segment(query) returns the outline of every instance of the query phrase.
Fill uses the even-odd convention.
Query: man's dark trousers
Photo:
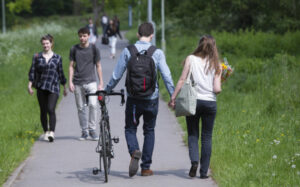
[[[144,141],[142,153],[142,158],[141,169],[149,169],[152,162],[152,155],[154,146],[155,138],[155,130],[154,132],[158,110],[158,98],[153,100],[148,100],[136,99],[128,97],[126,104],[125,119],[126,123],[125,128],[125,133],[128,149],[131,156],[135,150],[139,150],[139,146],[136,135],[138,124],[139,126],[139,117],[143,116],[144,125],[143,126]]]

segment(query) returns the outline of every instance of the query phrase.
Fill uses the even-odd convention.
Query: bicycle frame
[[[107,110],[105,98],[106,96],[115,95],[120,95],[122,99],[121,104],[122,106],[125,102],[124,96],[124,92],[123,88],[120,92],[116,92],[112,91],[113,92],[108,93],[105,91],[101,90],[96,92],[97,93],[92,93],[86,94],[86,100],[88,105],[88,97],[91,96],[98,96],[98,100],[101,108],[100,132],[100,136],[98,142],[98,144],[96,148],[96,152],[99,153],[99,164],[100,168],[94,168],[93,170],[93,174],[98,174],[98,171],[102,171],[101,159],[103,161],[105,178],[105,182],[108,182],[108,175],[110,170],[111,160],[114,156],[112,146],[112,141],[113,139],[114,143],[118,143],[119,142],[119,138],[111,138],[109,120],[108,110]]]

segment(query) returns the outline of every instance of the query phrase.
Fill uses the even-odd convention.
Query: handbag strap
[[[187,75],[186,83],[190,83],[191,79],[192,69],[192,66],[193,68],[192,63],[194,61],[190,60],[190,66],[188,76]]]

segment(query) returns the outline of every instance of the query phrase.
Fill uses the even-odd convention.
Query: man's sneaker
[[[189,172],[189,176],[191,177],[195,177],[196,175],[197,170],[198,166],[198,164],[192,164],[192,165]]]
[[[54,132],[52,131],[50,131],[48,135],[48,138],[49,142],[53,142],[54,140]]]
[[[93,131],[90,131],[89,133],[93,141],[98,141],[99,139],[99,135],[98,137],[96,133],[93,129]]]
[[[141,176],[152,176],[153,175],[153,171],[150,169],[142,169],[141,174]]]
[[[139,167],[139,161],[142,155],[142,153],[138,150],[136,150],[132,155],[129,167],[129,175],[130,177],[134,176],[137,172]]]
[[[88,137],[88,136],[87,132],[82,132],[82,134],[80,138],[78,139],[82,141],[83,141],[87,139]]]
[[[42,138],[44,141],[48,141],[49,131],[46,131],[45,134],[44,133]]]

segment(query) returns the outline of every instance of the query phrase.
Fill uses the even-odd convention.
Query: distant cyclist
[[[52,50],[54,43],[53,37],[49,33],[48,35],[43,36],[40,41],[43,47],[43,51],[38,53],[33,56],[32,63],[29,73],[28,91],[31,96],[34,93],[32,87],[35,87],[37,90],[37,96],[40,108],[40,118],[44,132],[43,137],[44,140],[52,142],[54,141],[54,135],[56,124],[56,118],[55,109],[59,95],[60,91],[60,84],[64,85],[64,95],[67,96],[66,85],[66,80],[63,69],[61,56],[53,52]],[[48,124],[48,116],[49,118],[49,127]]]

